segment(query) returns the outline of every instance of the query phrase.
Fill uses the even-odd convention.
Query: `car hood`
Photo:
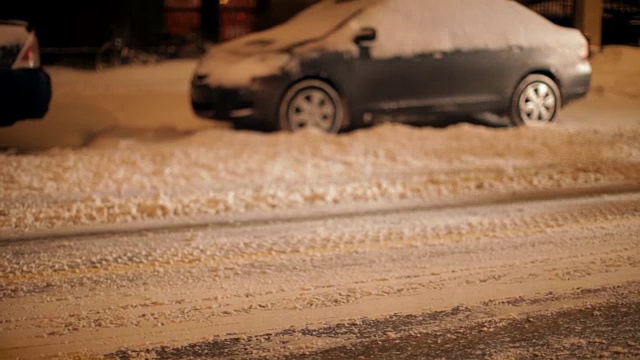
[[[378,2],[378,0],[325,0],[303,11],[285,23],[270,29],[245,36],[211,47],[208,53],[225,52],[237,55],[254,55],[273,52],[283,52],[311,42],[323,39],[344,25],[351,19],[366,8]]]

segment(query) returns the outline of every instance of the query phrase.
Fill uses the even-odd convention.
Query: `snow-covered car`
[[[41,66],[38,41],[35,33],[26,22],[0,20],[0,126],[9,126],[18,121],[30,119],[42,119],[48,111],[51,98],[51,81],[49,76]]]
[[[552,122],[564,105],[588,94],[591,78],[588,42],[580,31],[556,25],[515,1],[504,0],[324,0],[312,6],[281,25],[210,47],[199,63],[192,78],[191,100],[194,112],[201,117],[232,120],[254,120],[278,130],[292,130],[312,126],[330,132],[363,125],[397,114],[394,118],[402,119],[417,115],[423,118],[481,113],[492,113],[507,116],[514,125],[544,125]]]

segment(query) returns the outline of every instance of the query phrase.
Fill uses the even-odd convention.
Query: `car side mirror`
[[[363,46],[363,43],[375,40],[377,36],[377,32],[374,28],[366,27],[364,28],[363,28],[356,34],[354,38],[354,42],[359,46]]]

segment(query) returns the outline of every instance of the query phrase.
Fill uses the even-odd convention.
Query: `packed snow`
[[[609,82],[610,77],[624,78],[638,69],[626,61],[636,61],[640,49],[623,47],[606,50],[595,57],[594,95],[566,108],[555,126],[544,128],[493,128],[463,123],[443,129],[388,124],[340,135],[331,135],[312,131],[269,134],[231,130],[225,124],[195,119],[188,106],[188,73],[194,62],[184,61],[96,74],[60,68],[50,68],[56,88],[51,116],[40,122],[29,122],[0,131],[1,141],[22,148],[67,144],[67,137],[80,137],[82,148],[57,147],[31,154],[0,154],[0,233],[9,238],[13,234],[77,226],[171,220],[232,214],[367,204],[434,201],[491,194],[633,184],[640,184],[640,110],[634,81],[626,81],[625,96],[609,96],[622,91]],[[95,81],[102,86],[91,88],[82,85]],[[104,122],[96,114],[111,120]]]

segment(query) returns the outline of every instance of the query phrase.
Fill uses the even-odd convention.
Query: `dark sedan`
[[[514,125],[544,125],[553,122],[564,105],[587,94],[590,86],[591,70],[587,40],[578,30],[557,26],[513,0],[325,0],[309,8],[282,25],[211,47],[201,60],[193,76],[191,98],[194,111],[204,118],[256,121],[277,130],[294,130],[311,126],[329,132],[365,125],[383,119],[427,118],[482,113],[493,113],[508,117]]]
[[[42,119],[48,111],[51,98],[51,83],[49,75],[43,70],[40,64],[40,56],[38,42],[35,32],[25,22],[0,20],[0,126],[9,126],[18,121],[30,119]]]

